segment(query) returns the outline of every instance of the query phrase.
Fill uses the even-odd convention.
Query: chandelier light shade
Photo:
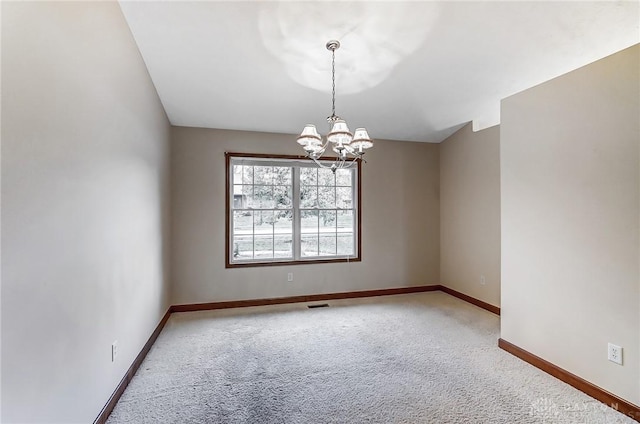
[[[318,144],[322,144],[321,136],[318,133],[315,125],[311,124],[307,124],[304,128],[301,134],[298,138],[297,142],[303,146],[310,144],[314,145]]]
[[[326,47],[332,54],[332,113],[327,119],[330,130],[324,143],[314,124],[307,124],[304,128],[297,141],[304,149],[308,157],[314,161],[320,167],[335,170],[341,168],[348,168],[364,155],[366,149],[373,147],[373,142],[365,128],[356,128],[355,133],[351,133],[345,120],[335,114],[335,51],[340,47],[340,43],[334,39],[326,43]],[[326,161],[321,162],[321,158],[329,146],[338,155],[330,165],[326,165]]]

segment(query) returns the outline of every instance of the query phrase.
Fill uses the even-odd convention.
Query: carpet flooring
[[[441,292],[333,301],[325,308],[309,309],[303,304],[173,314],[109,418],[108,424],[135,423],[543,423],[637,424],[636,422],[498,348],[499,317]]]

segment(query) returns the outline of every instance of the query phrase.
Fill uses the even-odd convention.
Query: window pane
[[[292,234],[279,234],[274,237],[274,257],[281,258],[292,258],[293,254],[292,247]]]
[[[335,187],[318,187],[318,206],[321,208],[336,208],[335,201],[336,203],[335,196]]]
[[[235,209],[242,209],[243,207],[243,194],[242,196],[243,186],[241,185],[234,185],[233,188],[233,197],[232,208]]]
[[[320,253],[318,253],[322,256],[336,256],[336,237],[335,233],[329,236],[325,235],[321,235],[319,239],[320,241]]]
[[[273,235],[260,235],[256,234],[255,239],[255,258],[273,258]]]
[[[339,186],[351,186],[352,184],[352,170],[348,169],[337,169],[336,172],[336,185]]]
[[[234,235],[253,235],[253,216],[251,211],[235,211],[233,214],[233,229]]]
[[[273,186],[254,186],[254,193],[253,200],[254,208],[267,209],[271,209],[275,207],[275,202],[273,196]]]
[[[262,235],[266,234],[273,235],[273,225],[275,221],[274,216],[274,211],[254,211],[254,235]]]
[[[232,209],[245,209],[253,207],[253,201],[252,197],[253,191],[253,187],[249,185],[233,185],[233,198]]]
[[[304,257],[314,256],[318,256],[318,235],[302,234],[301,237],[301,255]]]
[[[254,254],[256,258],[273,258],[273,247],[274,215],[274,211],[256,211],[254,214]]]
[[[324,233],[336,233],[336,210],[330,211],[320,211],[320,219],[319,221],[320,225],[319,232]]]
[[[275,212],[275,216],[274,231],[276,234],[283,233],[293,233],[293,214],[291,210],[280,210]]]
[[[337,238],[337,255],[351,255],[355,254],[353,244],[353,233],[338,233]]]
[[[306,234],[316,234],[317,236],[318,230],[318,211],[310,210],[302,210],[301,213],[301,233]]]
[[[234,236],[233,251],[233,260],[240,260],[253,259],[253,235],[247,236]]]
[[[273,193],[275,205],[276,208],[292,208],[292,190],[291,186],[273,186]]]
[[[353,196],[352,187],[338,187],[336,190],[336,206],[339,208],[352,208],[353,206],[352,202]]]
[[[233,213],[233,258],[240,260],[253,258],[253,219],[252,212],[248,211],[237,211]]]
[[[354,227],[353,210],[342,210],[337,212],[337,232],[354,232]]]
[[[318,206],[317,197],[317,186],[301,186],[300,191],[300,206],[303,208],[313,208]]]
[[[243,209],[252,208],[254,207],[253,194],[253,186],[249,185],[242,185],[241,188],[241,195],[242,207]]]
[[[255,185],[272,185],[274,182],[274,176],[273,167],[269,166],[254,166],[253,176]]]
[[[333,172],[329,169],[318,169],[318,185],[323,186],[334,186],[335,184],[335,176]]]
[[[317,173],[318,169],[314,167],[314,168],[301,167],[300,170],[300,181],[301,185],[317,185]]]
[[[274,180],[273,184],[278,185],[292,185],[292,169],[294,168],[288,167],[274,167],[273,170],[274,176]]]
[[[243,183],[242,178],[243,166],[241,165],[234,165],[233,168],[233,184],[241,184]]]
[[[253,184],[253,167],[251,166],[243,166],[242,175],[242,183],[245,184]]]

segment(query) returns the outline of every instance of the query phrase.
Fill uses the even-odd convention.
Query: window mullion
[[[299,260],[301,255],[301,223],[300,200],[300,166],[292,166],[293,178],[292,177],[293,192],[293,224],[292,251],[294,260]]]
[[[320,177],[319,173],[319,169],[316,169],[316,184],[315,188],[316,192],[316,204],[315,206],[317,215],[316,226],[316,241],[317,239],[316,248],[317,256],[320,256],[320,217],[321,213],[320,206],[320,200],[319,177]]]
[[[252,214],[252,258],[255,259],[255,253],[256,245],[255,241],[256,237],[255,232],[255,227],[256,215],[255,217],[256,209],[254,208],[253,207]],[[252,188],[252,194],[254,201],[251,201],[253,205],[255,201],[255,168],[256,167],[252,166],[251,178]]]
[[[338,255],[338,217],[339,213],[338,206],[338,202],[337,191],[338,193],[337,184],[337,180],[338,179],[334,178],[334,212],[335,216],[334,227],[334,233],[335,231],[334,238],[335,248],[334,255]]]
[[[228,200],[230,209],[228,212],[229,216],[229,220],[228,224],[229,226],[228,230],[231,236],[227,241],[229,248],[229,257],[226,259],[231,262],[233,259],[234,251],[235,229],[235,216],[234,193],[235,182],[234,179],[234,166],[233,161],[227,170],[227,177],[230,182],[229,195],[228,193],[229,199]]]
[[[357,239],[362,236],[357,233],[357,228],[358,229],[360,225],[358,221],[359,217],[357,212],[361,206],[358,201],[359,197],[359,193],[357,191],[359,186],[358,183],[358,179],[361,176],[356,172],[351,172],[351,193],[352,197],[351,206],[352,224],[353,222],[352,233],[352,238],[353,248],[350,256],[352,255],[359,256],[358,246]]]

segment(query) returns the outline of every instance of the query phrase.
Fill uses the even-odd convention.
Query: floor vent
[[[328,304],[324,303],[326,304],[321,304],[307,305],[307,307],[311,309],[316,308],[330,307],[329,306],[329,304]]]

